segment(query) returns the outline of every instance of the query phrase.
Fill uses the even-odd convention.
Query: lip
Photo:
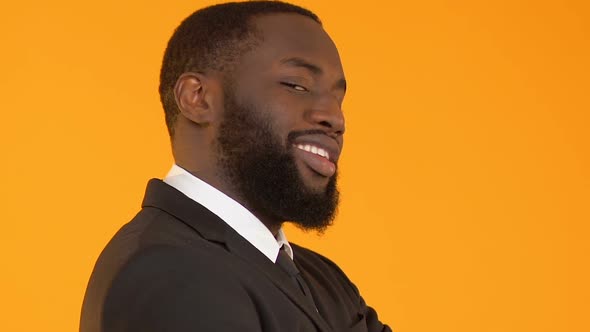
[[[309,144],[323,149],[327,151],[329,155],[329,160],[336,164],[339,158],[341,150],[340,146],[336,140],[326,135],[320,134],[312,134],[308,135],[300,136],[291,143],[295,146],[299,144],[305,145]]]

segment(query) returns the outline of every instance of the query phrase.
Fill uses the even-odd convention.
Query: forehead
[[[343,77],[343,70],[337,49],[334,43],[318,22],[310,18],[297,14],[273,14],[256,17],[253,22],[261,39],[257,46],[242,59],[242,67],[262,69],[277,64],[282,60],[295,57],[304,59],[319,66],[325,71]]]

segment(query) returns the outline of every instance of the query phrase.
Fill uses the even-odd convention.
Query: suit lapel
[[[151,179],[148,184],[142,207],[152,207],[160,209],[174,216],[194,230],[207,240],[220,243],[224,243],[230,252],[239,257],[261,272],[313,321],[316,326],[320,331],[331,332],[332,330],[316,310],[303,296],[300,291],[296,288],[288,276],[257,249],[225,223],[224,221],[201,205],[195,202],[169,185],[158,179]]]
[[[238,234],[234,232],[229,234],[227,243],[229,251],[243,259],[260,271],[271,281],[293,302],[311,319],[319,330],[328,332],[333,330],[327,324],[324,319],[320,316],[315,307],[312,306],[309,301],[305,299],[300,290],[296,288],[290,277],[253,246]]]

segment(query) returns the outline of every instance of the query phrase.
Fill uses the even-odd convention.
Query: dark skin
[[[346,88],[342,66],[336,47],[328,35],[318,23],[306,17],[295,14],[273,14],[258,17],[253,21],[264,38],[255,48],[243,55],[231,77],[234,82],[236,100],[254,106],[270,118],[275,131],[286,145],[288,134],[294,131],[317,130],[315,134],[300,136],[292,149],[301,178],[311,191],[323,191],[334,171],[343,144],[344,118],[341,108]],[[177,164],[199,178],[213,186],[246,207],[269,228],[275,236],[284,220],[275,220],[249,208],[235,187],[221,174],[216,164],[218,150],[214,148],[224,111],[223,73],[211,71],[201,73],[187,72],[179,77],[174,90],[180,113],[177,120],[173,142],[173,154]],[[300,148],[306,145],[317,147],[329,153],[329,158],[317,156]]]

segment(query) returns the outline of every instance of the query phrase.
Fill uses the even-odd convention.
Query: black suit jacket
[[[318,311],[304,299],[288,275],[218,217],[180,192],[160,180],[154,179],[149,182],[141,211],[113,237],[99,257],[89,282],[83,303],[80,327],[80,332],[219,331],[278,331],[282,332],[309,331],[335,332],[392,331],[380,323],[374,310],[366,306],[357,289],[334,263],[323,256],[293,244],[294,260],[310,287]]]

